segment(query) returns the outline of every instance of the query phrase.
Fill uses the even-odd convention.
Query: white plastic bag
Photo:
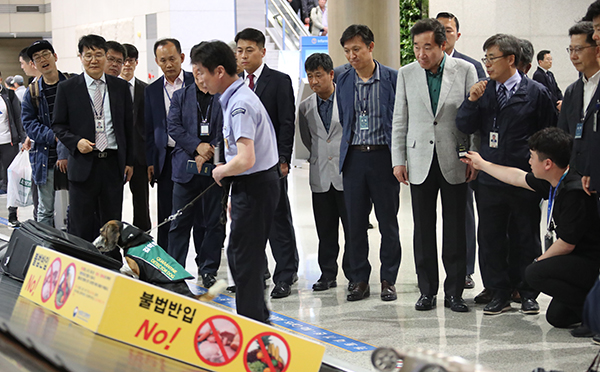
[[[7,180],[7,206],[12,207],[24,207],[33,205],[32,192],[31,193],[32,183],[32,170],[29,158],[29,150],[25,150],[19,152],[15,157],[7,170],[8,179]]]

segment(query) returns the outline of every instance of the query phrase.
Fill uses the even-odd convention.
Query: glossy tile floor
[[[346,302],[346,281],[341,272],[338,278],[338,287],[327,291],[315,293],[310,288],[320,275],[317,260],[317,239],[312,211],[307,169],[294,168],[289,178],[289,192],[300,258],[299,281],[292,288],[292,295],[285,299],[269,300],[270,309],[274,312],[377,347],[393,347],[399,350],[421,348],[462,357],[491,371],[531,371],[537,367],[560,371],[583,371],[589,366],[599,349],[590,339],[575,339],[566,330],[553,328],[545,321],[545,311],[550,299],[542,294],[539,299],[542,312],[538,315],[523,315],[518,304],[513,304],[513,310],[498,316],[483,316],[483,305],[475,305],[472,298],[483,289],[478,271],[474,276],[476,289],[465,290],[464,297],[470,307],[469,313],[455,313],[443,307],[443,301],[439,299],[437,308],[427,312],[416,312],[413,305],[419,297],[412,251],[412,221],[409,188],[402,185],[400,211],[398,216],[403,254],[397,283],[398,301],[382,302],[379,298],[379,265],[378,250],[380,239],[375,215],[370,216],[375,228],[369,231],[370,257],[372,269],[370,298],[356,302]],[[326,358],[353,371],[374,371],[371,362],[371,351],[352,352],[326,343]],[[123,217],[124,221],[131,221],[130,196],[127,189]],[[197,272],[191,248],[187,261],[187,269],[192,273]],[[19,209],[19,218],[23,220],[31,216],[31,207]],[[226,262],[223,258],[218,277],[227,278]],[[0,216],[5,216],[5,196],[0,196]],[[10,229],[0,224],[0,234],[10,235]],[[272,272],[275,263],[268,247],[269,264]],[[439,242],[441,235],[441,220],[438,220],[437,233]],[[156,203],[152,201],[152,216],[156,216]],[[440,278],[446,277],[441,267]]]

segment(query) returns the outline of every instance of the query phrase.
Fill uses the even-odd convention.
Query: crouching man
[[[541,255],[534,260],[526,269],[525,279],[532,288],[551,296],[552,300],[546,312],[546,320],[555,327],[564,328],[581,323],[584,302],[587,294],[594,284],[600,267],[600,231],[597,227],[600,223],[595,199],[585,193],[582,187],[580,175],[568,168],[573,142],[572,138],[561,129],[550,127],[535,133],[529,140],[531,173],[516,168],[501,166],[483,160],[478,153],[470,152],[463,161],[505,183],[537,192],[548,201],[547,238],[556,237],[554,243]],[[582,335],[593,336],[581,325],[571,332],[574,336]]]

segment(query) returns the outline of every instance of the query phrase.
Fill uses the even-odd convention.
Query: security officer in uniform
[[[236,73],[237,66],[235,57],[230,47],[219,40],[202,45],[192,56],[192,62],[196,67],[208,90],[212,94],[221,93],[220,101],[223,111],[223,129],[225,164],[217,166],[213,171],[213,177],[220,185],[226,176],[231,182],[231,228],[228,251],[228,262],[235,267],[234,280],[237,287],[236,294],[237,313],[268,324],[269,312],[264,299],[263,274],[265,270],[265,249],[274,213],[280,193],[279,170],[276,136],[267,112],[257,96],[238,77]]]

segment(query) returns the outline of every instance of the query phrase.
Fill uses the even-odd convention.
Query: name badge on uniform
[[[574,138],[577,139],[581,139],[583,134],[583,124],[584,123],[581,122],[577,123]]]
[[[226,148],[229,150],[229,145],[228,140],[226,137],[224,140]]]
[[[490,131],[489,143],[489,147],[492,148],[498,148],[499,138],[499,133],[497,132],[492,131],[491,133]]]
[[[369,128],[369,124],[368,115],[367,115],[364,113],[359,116],[359,128],[361,131],[364,130],[368,130]]]
[[[96,118],[95,121],[95,128],[96,132],[104,132],[105,130],[105,123],[103,118]]]
[[[205,136],[209,135],[210,133],[210,123],[206,122],[202,122],[201,125],[200,131],[201,131],[200,135]]]

